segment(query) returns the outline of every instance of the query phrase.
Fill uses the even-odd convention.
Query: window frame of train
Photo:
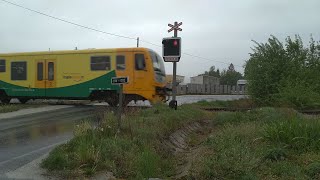
[[[4,59],[0,59],[0,73],[2,73],[6,72],[6,60]]]
[[[12,62],[11,63],[11,80],[14,81],[23,81],[27,80],[27,61],[14,61]],[[24,71],[20,73],[17,70],[18,67]],[[22,74],[23,75],[18,75],[18,74]],[[20,68],[21,67],[23,68]]]
[[[54,69],[54,62],[48,62],[48,80],[50,81],[54,81],[55,77],[54,76],[55,67]],[[50,67],[52,69],[50,73]]]
[[[116,70],[123,71],[126,69],[126,59],[125,55],[117,55],[116,58]],[[122,61],[123,59],[123,63],[119,63],[119,61]]]
[[[146,66],[145,55],[142,53],[136,53],[135,56],[135,69],[138,70],[142,71],[146,70]],[[139,56],[143,57],[143,59],[138,59],[138,55]],[[141,62],[138,61],[141,60]]]
[[[105,70],[110,71],[111,69],[111,60],[110,56],[91,56],[90,59],[90,70],[93,71],[107,71]],[[105,66],[100,66],[103,64]]]
[[[42,62],[37,62],[37,81],[43,81],[44,79],[44,73],[43,72],[44,68],[42,67],[44,67],[44,63]]]

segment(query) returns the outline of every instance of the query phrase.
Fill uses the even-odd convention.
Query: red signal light
[[[177,46],[178,45],[178,41],[176,39],[173,43],[174,46]]]

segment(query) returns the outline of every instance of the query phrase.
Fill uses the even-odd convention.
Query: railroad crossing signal
[[[174,31],[172,30],[182,31],[182,29],[178,27],[182,25],[182,22],[179,23],[176,23],[173,25],[169,23],[168,26],[171,27],[168,31],[169,32]]]
[[[181,55],[181,38],[179,37],[174,37],[170,38],[163,38],[162,44],[163,52],[163,57],[165,62],[179,62]]]
[[[179,22],[174,22],[174,25],[173,25],[169,23],[168,25],[170,28],[168,31],[169,34],[172,31],[174,31],[174,37],[172,38],[164,38],[162,42],[163,46],[163,57],[165,62],[173,62],[173,73],[172,92],[172,99],[169,104],[169,107],[174,108],[176,111],[177,109],[176,90],[176,76],[177,62],[179,62],[181,55],[181,39],[182,38],[178,37],[178,31],[182,31],[182,29],[178,27],[182,25],[182,22],[178,23]]]

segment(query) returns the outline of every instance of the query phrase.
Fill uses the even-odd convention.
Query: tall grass
[[[204,100],[200,101],[196,103],[198,105],[204,107],[219,107],[236,108],[252,108],[257,107],[251,99],[247,98],[243,98],[243,99],[227,101],[219,101],[221,100],[213,101],[209,101],[211,102]]]
[[[190,105],[179,107],[176,111],[171,109],[164,105],[157,105],[153,108],[128,113],[124,117],[121,131],[117,134],[117,122],[114,114],[110,113],[103,116],[98,127],[92,127],[89,122],[84,122],[75,128],[75,137],[69,142],[54,149],[46,159],[42,162],[42,166],[51,171],[59,171],[72,178],[76,175],[82,176],[83,175],[89,176],[101,170],[107,170],[113,172],[116,177],[132,179],[141,179],[153,177],[167,177],[173,174],[173,159],[172,155],[166,151],[161,143],[162,138],[166,138],[169,134],[187,123],[207,118],[206,113]]]
[[[188,179],[319,179],[320,175],[320,119],[307,119],[290,109],[261,108],[246,112],[226,112],[220,113],[212,120],[215,125],[214,131],[203,146],[204,149],[198,159],[194,162],[191,173],[189,175]]]
[[[308,120],[296,117],[292,119],[280,119],[272,123],[268,124],[265,128],[263,137],[267,140],[273,143],[278,144],[285,147],[299,151],[309,151],[311,150],[316,151],[320,150],[320,120]]]

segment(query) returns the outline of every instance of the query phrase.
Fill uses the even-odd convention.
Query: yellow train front
[[[18,98],[20,102],[24,103],[31,99],[68,99],[81,100],[86,99],[104,101],[115,107],[118,103],[119,86],[111,84],[111,77],[121,77],[125,76],[129,77],[129,83],[124,85],[125,104],[133,100],[148,100],[152,103],[166,100],[166,87],[165,70],[162,57],[152,50],[145,48],[118,48],[116,49],[97,49],[83,50],[61,51],[33,52],[22,53],[0,54],[0,99],[2,103],[9,103],[12,98]]]

